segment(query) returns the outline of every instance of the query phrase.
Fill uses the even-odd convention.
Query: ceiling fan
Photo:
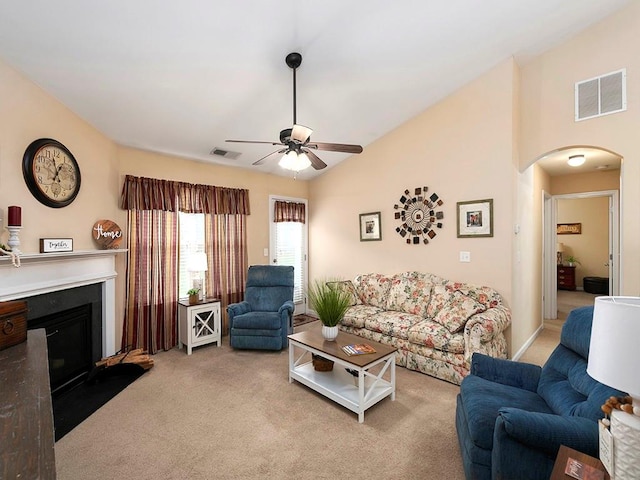
[[[288,54],[285,59],[286,64],[293,70],[293,127],[282,130],[279,137],[279,142],[241,140],[226,140],[226,142],[262,144],[276,145],[284,147],[273,152],[257,160],[253,165],[259,165],[272,156],[278,154],[284,154],[280,162],[281,166],[297,172],[311,166],[318,171],[328,166],[311,150],[318,150],[357,154],[361,153],[364,149],[359,145],[319,142],[311,142],[312,129],[297,123],[296,108],[296,70],[302,63],[302,54],[294,52]]]

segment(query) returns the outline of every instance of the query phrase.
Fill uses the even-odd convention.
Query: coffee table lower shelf
[[[376,361],[361,367],[319,351],[294,341],[290,341],[289,350],[289,379],[290,383],[295,380],[318,392],[329,399],[358,414],[358,422],[363,423],[365,410],[388,396],[395,401],[395,353],[391,353]],[[315,371],[311,361],[305,361],[305,356],[310,358],[310,353],[315,353],[334,361],[333,371]],[[351,369],[357,372],[357,376],[352,375],[344,369]],[[297,348],[299,354],[296,359],[294,352]],[[378,365],[374,372],[369,371]],[[386,373],[389,379],[384,378]]]

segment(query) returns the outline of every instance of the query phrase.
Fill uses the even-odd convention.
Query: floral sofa
[[[503,331],[510,325],[511,313],[499,294],[491,288],[450,281],[429,273],[408,272],[394,275],[366,274],[357,276],[354,281],[339,282],[340,286],[351,294],[352,304],[341,322],[340,329],[367,339],[398,347],[395,364],[457,384],[469,373],[472,354],[476,352],[499,358],[507,358],[507,345]]]

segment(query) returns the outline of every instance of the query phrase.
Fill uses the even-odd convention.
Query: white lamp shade
[[[190,253],[187,263],[187,270],[190,272],[204,272],[208,270],[207,259],[207,255],[203,252],[199,252],[195,253]]]
[[[559,242],[557,244],[557,249],[556,251],[561,253],[564,252],[564,244]]]
[[[636,399],[640,398],[640,355],[638,351],[640,336],[640,297],[618,297],[597,297],[595,301],[587,373],[596,380],[604,384],[627,393]]]

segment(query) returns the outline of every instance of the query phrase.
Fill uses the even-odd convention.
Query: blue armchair
[[[622,396],[624,393],[601,384],[590,377],[586,372],[590,341],[593,306],[576,308],[569,315],[562,329],[560,342],[543,367],[485,356],[477,353],[473,355],[470,375],[462,381],[457,401],[456,426],[466,479],[549,479],[560,446],[564,445],[592,456],[598,457],[598,419],[603,417],[601,407],[609,396]]]
[[[230,329],[230,344],[232,348],[241,349],[251,349],[280,350],[288,346],[287,335],[293,333],[292,317],[294,309],[293,297],[294,283],[294,267],[288,266],[255,265],[249,267],[245,292],[245,301],[228,305],[227,309]]]

